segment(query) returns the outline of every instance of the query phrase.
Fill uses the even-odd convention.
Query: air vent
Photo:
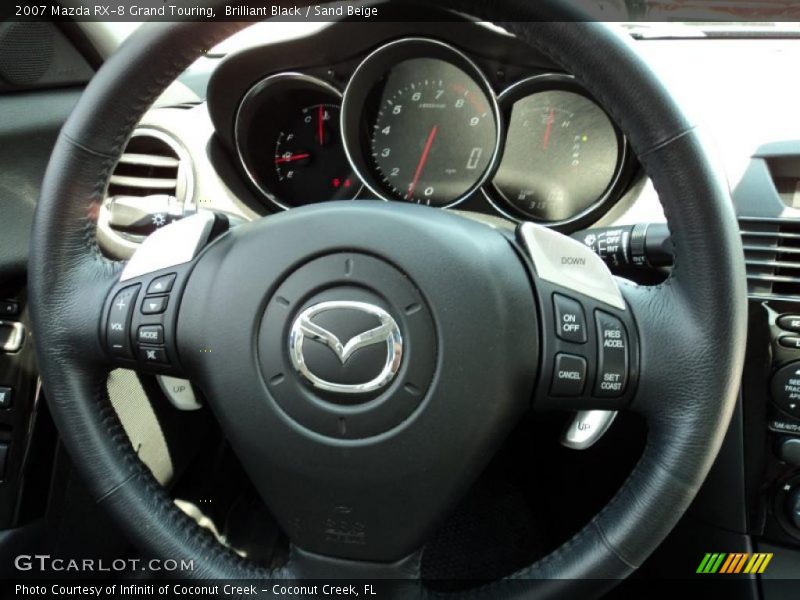
[[[739,220],[746,262],[749,296],[754,299],[800,301],[800,220],[777,218],[760,218],[740,217]]]
[[[178,142],[163,132],[150,129],[137,129],[131,138],[111,176],[98,226],[98,237],[102,247],[115,258],[128,258],[145,237],[157,229],[184,216],[188,212],[193,212],[191,167],[186,152]]]
[[[160,137],[139,134],[131,138],[111,177],[107,196],[112,198],[118,196],[177,195],[180,164],[180,158],[174,147]]]

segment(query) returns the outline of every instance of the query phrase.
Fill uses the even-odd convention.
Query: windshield
[[[728,37],[732,38],[753,37],[777,38],[788,37],[800,37],[800,22],[780,22],[694,21],[672,22],[667,21],[633,22],[623,22],[623,26],[636,38],[711,38]]]
[[[647,39],[712,38],[789,38],[800,37],[800,3],[793,0],[562,0],[568,4],[573,4],[580,12],[600,21],[619,22],[634,38]],[[280,30],[285,38],[306,34],[325,25],[320,22],[287,22],[271,18],[259,25],[272,24],[271,35]],[[241,47],[247,47],[260,38],[258,23],[255,27],[250,27],[234,37],[234,42],[227,42],[211,54],[223,54]],[[138,22],[108,22],[107,26],[113,36],[120,42],[142,24]],[[282,23],[278,29],[273,26],[277,23]]]

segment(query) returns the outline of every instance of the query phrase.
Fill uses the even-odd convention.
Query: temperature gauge
[[[293,199],[292,204],[304,204],[351,197],[355,187],[348,162],[343,150],[339,130],[339,105],[327,103],[307,106],[286,117],[286,122],[277,135],[273,160],[277,182],[276,187],[280,197]]]
[[[340,130],[340,92],[322,80],[296,73],[283,73],[266,78],[251,89],[242,102],[236,120],[236,135],[237,149],[246,172],[252,182],[265,197],[281,209],[326,201],[356,198],[362,186],[354,176],[344,150]]]

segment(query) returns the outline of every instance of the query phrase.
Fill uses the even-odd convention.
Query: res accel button
[[[566,341],[576,343],[585,343],[587,339],[585,314],[583,308],[580,303],[575,300],[559,294],[553,294],[553,300],[556,331],[559,338]]]
[[[598,369],[593,394],[597,397],[617,397],[623,395],[628,378],[629,342],[624,324],[617,318],[605,312],[597,311],[595,315],[597,328],[598,342]]]
[[[570,397],[580,396],[583,392],[585,385],[587,374],[587,362],[583,357],[561,353],[556,356],[551,391],[551,396]]]

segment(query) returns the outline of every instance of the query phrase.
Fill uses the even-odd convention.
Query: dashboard
[[[263,210],[271,212],[332,200],[374,200],[415,203],[477,212],[514,221],[529,220],[562,229],[574,229],[599,219],[629,190],[638,167],[625,138],[608,114],[571,75],[556,70],[549,62],[517,47],[516,39],[476,23],[458,23],[427,35],[405,34],[402,23],[385,24],[390,31],[379,32],[350,23],[340,23],[316,34],[320,47],[333,48],[333,55],[306,60],[296,54],[296,41],[229,54],[215,69],[208,84],[208,109],[218,141]],[[350,40],[347,46],[326,43],[326,35]]]
[[[628,144],[606,113],[571,76],[554,73],[533,75],[512,83],[497,94],[482,69],[458,48],[434,39],[410,37],[392,41],[369,54],[358,66],[343,91],[324,80],[295,71],[270,74],[250,88],[238,108],[235,123],[236,153],[242,167],[263,198],[281,209],[333,199],[353,199],[365,194],[387,201],[402,201],[452,208],[479,191],[502,216],[560,225],[584,216],[618,193]]]

